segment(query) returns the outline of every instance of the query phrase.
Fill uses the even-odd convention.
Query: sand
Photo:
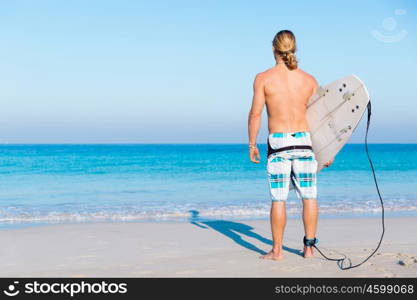
[[[326,261],[316,252],[314,258],[305,259],[301,256],[303,229],[301,219],[290,219],[287,224],[285,239],[285,252],[283,261],[260,260],[258,256],[270,250],[270,229],[268,220],[250,221],[206,221],[191,223],[99,223],[51,225],[14,229],[0,230],[1,245],[0,250],[0,276],[5,277],[417,277],[417,244],[416,233],[417,217],[386,218],[386,234],[382,246],[375,256],[361,267],[346,271],[340,270],[335,262]],[[377,244],[381,230],[379,218],[356,218],[354,219],[321,219],[319,223],[319,247],[328,254],[337,257],[344,254],[351,258],[354,264],[364,259]]]

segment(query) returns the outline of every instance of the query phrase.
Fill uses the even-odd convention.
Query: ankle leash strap
[[[307,239],[304,235],[303,241],[304,245],[310,247],[310,246],[314,246],[318,243],[318,239],[315,237],[312,239]]]

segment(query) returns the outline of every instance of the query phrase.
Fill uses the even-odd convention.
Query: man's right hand
[[[332,159],[330,160],[324,164],[324,167],[328,168],[326,167],[328,167],[333,163],[334,159]]]
[[[254,148],[250,148],[249,151],[249,156],[251,161],[255,163],[260,163],[260,153],[258,148],[256,147]]]

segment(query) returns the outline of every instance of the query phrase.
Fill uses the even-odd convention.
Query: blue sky
[[[271,41],[275,33],[282,29],[291,29],[297,35],[299,67],[314,75],[322,85],[349,74],[357,74],[367,84],[373,104],[373,122],[369,138],[370,142],[417,142],[417,79],[417,4],[413,1],[148,1],[58,1],[20,1],[0,1],[0,71],[1,102],[0,119],[0,143],[238,143],[247,141],[247,115],[251,102],[253,77],[259,72],[272,66]],[[405,37],[396,42],[388,43],[374,37],[372,29],[387,36],[395,37],[406,31]],[[351,141],[363,142],[363,121]],[[258,141],[263,142],[267,136],[265,117]]]

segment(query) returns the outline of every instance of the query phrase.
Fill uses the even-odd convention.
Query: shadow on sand
[[[195,210],[190,210],[189,213],[190,213],[189,222],[201,228],[208,229],[210,228],[218,232],[231,239],[235,242],[241,246],[258,253],[263,255],[267,253],[265,251],[246,241],[242,237],[244,236],[254,238],[272,247],[272,240],[265,238],[253,231],[254,228],[248,225],[241,223],[223,220],[214,220],[206,219],[199,217],[199,212]],[[303,256],[301,251],[290,247],[283,246],[283,250],[300,256]]]

